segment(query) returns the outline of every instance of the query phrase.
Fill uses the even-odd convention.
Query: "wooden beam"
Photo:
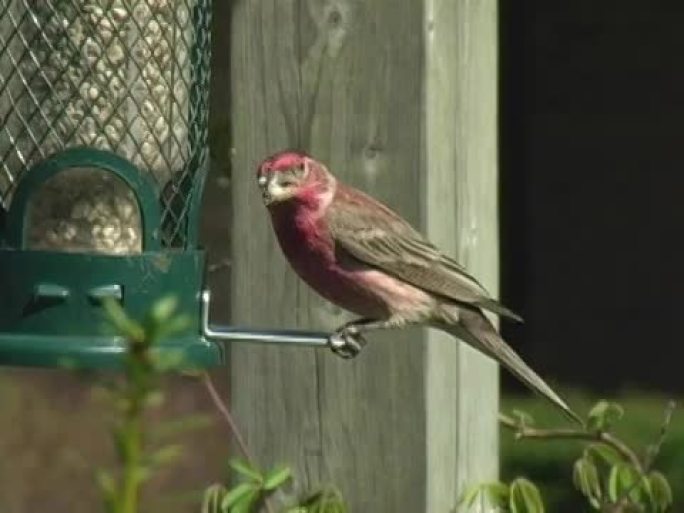
[[[255,166],[261,158],[284,147],[301,146],[329,165],[339,177],[388,203],[464,263],[495,292],[497,271],[496,172],[496,6],[495,0],[312,0],[244,1],[233,2],[231,87],[233,123],[233,322],[243,325],[332,329],[349,317],[317,297],[289,269],[275,243],[255,183]],[[354,361],[343,361],[325,351],[236,345],[231,349],[232,405],[261,464],[284,462],[294,466],[300,490],[308,490],[324,482],[340,487],[355,512],[452,512],[464,483],[497,476],[497,377],[495,365],[452,340],[424,329],[373,335],[370,344]]]

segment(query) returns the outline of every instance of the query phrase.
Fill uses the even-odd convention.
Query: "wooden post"
[[[233,322],[242,325],[333,329],[347,318],[341,311],[322,301],[292,274],[276,245],[255,182],[255,165],[266,155],[285,147],[300,146],[327,163],[341,179],[380,198],[421,228],[436,243],[457,257],[495,293],[497,283],[496,0],[437,0],[243,0],[232,4],[231,86],[233,134]],[[260,464],[287,463],[295,468],[298,490],[309,490],[325,482],[339,486],[354,512],[451,512],[465,484],[497,477],[497,367],[465,346],[437,333],[417,329],[371,336],[370,344],[355,361],[343,361],[325,351],[236,344],[231,349],[232,406]]]

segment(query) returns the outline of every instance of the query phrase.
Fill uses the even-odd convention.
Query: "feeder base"
[[[102,307],[102,299],[112,298],[118,301],[132,318],[141,320],[157,300],[173,294],[178,300],[178,313],[190,319],[189,328],[170,339],[159,341],[154,349],[162,353],[183,354],[183,366],[190,368],[207,368],[224,362],[223,349],[217,343],[207,340],[202,330],[201,292],[204,286],[205,257],[201,250],[145,252],[137,255],[117,256],[25,250],[0,249],[0,365],[49,367],[116,368],[122,363],[125,352],[125,340],[114,334]]]

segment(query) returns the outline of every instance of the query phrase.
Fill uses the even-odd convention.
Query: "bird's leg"
[[[358,319],[347,323],[333,332],[330,336],[329,340],[331,349],[334,353],[343,358],[348,359],[357,356],[366,343],[365,339],[361,336],[361,332],[358,327],[373,321],[370,319]]]
[[[368,319],[362,318],[347,323],[335,331],[330,337],[330,345],[333,352],[342,357],[348,359],[357,356],[366,344],[363,334],[369,331],[392,328],[397,326],[397,323],[390,320],[384,320]]]

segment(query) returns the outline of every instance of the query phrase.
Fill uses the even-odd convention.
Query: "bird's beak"
[[[288,199],[292,196],[292,192],[284,188],[278,183],[277,179],[270,179],[262,189],[262,199],[265,206],[270,206]]]
[[[266,206],[270,205],[273,201],[273,196],[270,191],[271,187],[270,181],[264,174],[258,178],[258,183],[261,190],[262,198],[264,205]]]

